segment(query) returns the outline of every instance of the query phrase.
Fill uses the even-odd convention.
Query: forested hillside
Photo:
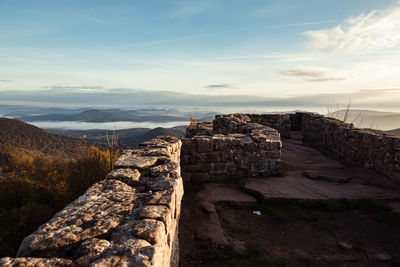
[[[135,128],[116,130],[116,134],[118,135],[118,143],[119,147],[124,148],[136,148],[141,142],[148,141],[158,136],[166,135],[173,136],[180,138],[184,137],[184,134],[186,130],[186,126],[177,126],[172,128],[166,128],[158,127],[153,129],[145,128]],[[70,137],[88,140],[88,141],[102,143],[106,143],[106,130],[49,130],[50,132]],[[112,135],[112,131],[108,131],[108,134]]]
[[[15,119],[0,118],[0,144],[7,144],[24,150],[33,152],[37,154],[66,158],[73,158],[78,148],[86,145],[86,143],[78,139],[71,138],[51,133],[34,126]]]
[[[82,141],[52,134],[31,125],[16,120],[0,118],[0,125],[0,257],[7,256],[14,256],[22,239],[28,235],[43,223],[47,221],[59,210],[82,194],[92,184],[103,179],[110,170],[110,161],[115,161],[119,154],[110,155],[96,147],[88,145]]]

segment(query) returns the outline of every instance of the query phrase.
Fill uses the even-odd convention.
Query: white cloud
[[[304,67],[302,68],[298,68],[286,70],[278,72],[279,74],[287,76],[291,76],[300,78],[306,81],[319,82],[334,81],[343,80],[347,79],[346,75],[339,73],[339,72],[317,67]]]
[[[386,49],[393,49],[400,48],[400,4],[396,4],[394,7],[384,10],[374,10],[367,14],[361,14],[356,17],[346,19],[344,23],[332,28],[305,32],[304,35],[309,38],[308,46],[314,49],[327,51],[348,52],[365,52],[378,51]]]

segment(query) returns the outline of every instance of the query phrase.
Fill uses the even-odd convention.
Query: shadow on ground
[[[400,193],[389,180],[373,171],[360,168],[347,168],[338,162],[303,144],[299,135],[293,139],[284,141],[282,160],[286,170],[281,177],[261,177],[249,180],[240,185],[217,184],[195,185],[185,185],[185,189],[180,224],[180,266],[400,266],[400,213],[393,210],[399,203]]]

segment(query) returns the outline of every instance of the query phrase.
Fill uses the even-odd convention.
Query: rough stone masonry
[[[85,194],[67,206],[34,232],[23,240],[18,252],[18,258],[0,258],[0,266],[178,266],[179,255],[178,230],[181,202],[183,194],[183,181],[181,175],[181,165],[184,179],[188,182],[199,183],[217,181],[234,182],[240,179],[256,176],[273,176],[279,174],[280,167],[281,145],[280,136],[290,139],[290,130],[301,131],[307,143],[318,148],[348,165],[359,165],[374,169],[388,176],[400,184],[400,138],[375,131],[356,129],[353,125],[312,113],[297,113],[293,114],[266,114],[260,115],[246,114],[218,115],[212,123],[196,123],[188,128],[186,138],[182,141],[172,137],[161,137],[141,144],[139,149],[125,151],[114,165],[116,169],[107,175],[106,179],[90,187]]]
[[[230,181],[232,182],[251,177],[260,176],[273,176],[279,174],[280,167],[281,149],[282,145],[279,132],[270,127],[255,123],[248,123],[252,120],[246,115],[242,114],[236,114],[232,115],[217,115],[212,124],[202,123],[198,125],[192,125],[193,129],[188,130],[189,137],[183,140],[182,155],[182,176],[185,182],[197,183],[223,181]]]
[[[0,266],[178,266],[179,257],[178,228],[181,201],[183,194],[183,185],[180,173],[180,159],[181,141],[173,137],[161,137],[142,144],[140,149],[124,151],[123,155],[116,161],[114,170],[107,175],[106,179],[89,188],[86,193],[60,211],[49,221],[23,240],[18,252],[18,258],[0,258]]]

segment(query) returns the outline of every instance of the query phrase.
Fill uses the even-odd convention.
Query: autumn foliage
[[[7,256],[14,256],[22,239],[32,232],[43,223],[47,221],[59,210],[82,194],[94,183],[103,179],[109,171],[110,161],[114,161],[119,154],[113,155],[114,158],[110,159],[109,153],[102,151],[95,147],[78,147],[74,158],[68,159],[48,156],[32,151],[26,151],[0,142],[0,257]]]

